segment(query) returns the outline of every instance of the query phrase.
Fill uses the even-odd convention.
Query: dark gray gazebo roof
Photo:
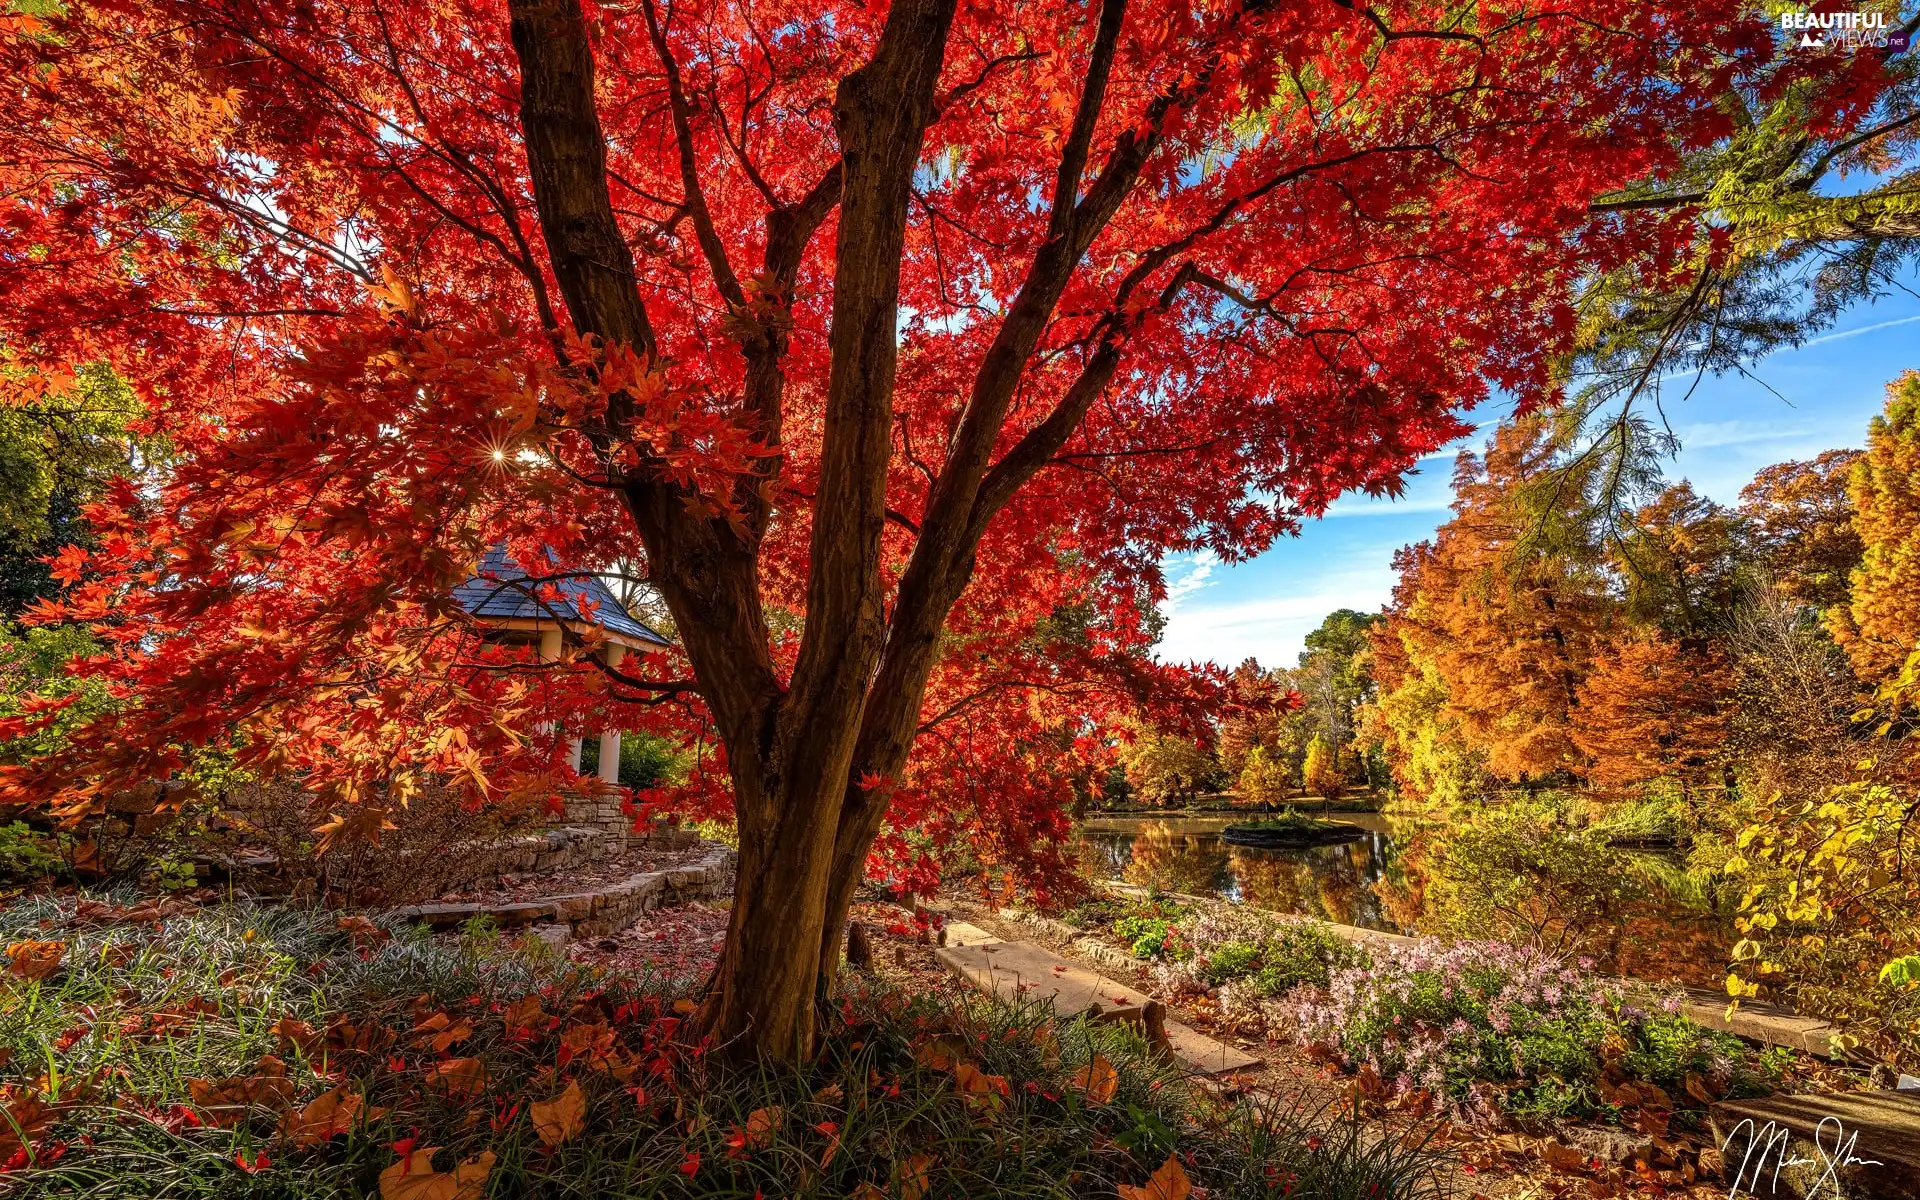
[[[533,585],[517,583],[529,577],[501,546],[495,546],[484,555],[478,574],[452,589],[455,600],[469,613],[483,621],[508,627],[533,627],[542,622],[577,627],[596,626],[616,640],[640,649],[669,648],[675,643],[632,616],[600,578],[588,576],[550,581],[562,598],[556,601],[543,601],[537,592],[548,584]]]

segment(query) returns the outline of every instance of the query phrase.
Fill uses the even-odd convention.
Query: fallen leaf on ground
[[[281,1136],[296,1146],[305,1147],[317,1146],[351,1130],[363,1114],[363,1097],[342,1084],[321,1095],[297,1111],[286,1114],[280,1128]],[[375,1110],[365,1113],[369,1117],[375,1115]]]
[[[1541,1143],[1540,1152],[1542,1159],[1555,1170],[1571,1174],[1586,1174],[1588,1167],[1588,1159],[1584,1154],[1553,1139],[1548,1139]]]
[[[1120,1200],[1186,1200],[1193,1190],[1185,1171],[1177,1156],[1170,1154],[1167,1159],[1145,1184],[1137,1186],[1125,1184],[1118,1185],[1117,1190]]]
[[[9,944],[7,950],[9,960],[8,973],[19,978],[36,981],[46,979],[58,969],[67,948],[66,942],[26,940]]]
[[[494,1153],[488,1150],[460,1163],[450,1172],[436,1172],[431,1164],[438,1147],[418,1148],[384,1170],[379,1178],[381,1200],[479,1200],[495,1159]]]
[[[10,1087],[0,1091],[0,1163],[9,1160],[26,1150],[36,1137],[52,1124],[57,1114],[55,1109],[38,1092]]]
[[[469,1097],[477,1095],[485,1090],[487,1079],[485,1066],[481,1059],[473,1057],[448,1059],[427,1066],[426,1083],[429,1088],[443,1090],[451,1097]]]
[[[315,1046],[321,1041],[321,1035],[305,1022],[291,1016],[284,1016],[269,1027],[269,1032],[279,1038],[283,1046],[295,1048],[304,1054],[311,1055]]]
[[[537,1101],[530,1104],[529,1113],[536,1133],[544,1144],[555,1148],[578,1134],[585,1125],[586,1099],[576,1079],[570,1083],[559,1095],[548,1101]]]
[[[978,1111],[993,1112],[1003,1108],[1010,1093],[1009,1081],[1006,1076],[986,1074],[969,1063],[958,1063],[953,1069],[954,1075],[968,1106]]]
[[[784,1109],[779,1106],[770,1106],[752,1111],[742,1131],[744,1147],[750,1149],[761,1149],[770,1144],[774,1133],[780,1129],[784,1122]]]
[[[292,1105],[294,1084],[287,1078],[284,1064],[274,1056],[263,1056],[260,1070],[250,1076],[235,1076],[217,1080],[187,1079],[189,1095],[207,1125],[230,1127],[243,1123],[255,1108],[266,1108],[281,1112]]]
[[[950,1070],[956,1062],[961,1061],[967,1052],[966,1046],[958,1039],[945,1034],[928,1040],[914,1047],[914,1058],[917,1063],[932,1070]]]
[[[931,1154],[915,1154],[895,1164],[893,1185],[901,1200],[923,1200],[930,1188],[930,1174],[934,1159]]]
[[[1119,1081],[1117,1070],[1104,1056],[1096,1055],[1091,1061],[1076,1072],[1072,1080],[1073,1085],[1084,1093],[1092,1103],[1107,1104],[1116,1093]]]

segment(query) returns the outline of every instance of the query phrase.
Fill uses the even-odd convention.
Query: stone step
[[[1786,1095],[1720,1102],[1711,1107],[1712,1126],[1726,1163],[1725,1176],[1733,1195],[1829,1197],[1841,1196],[1920,1197],[1920,1091],[1877,1091],[1855,1093]]]
[[[1050,1004],[1061,1019],[1071,1020],[1095,1007],[1144,1007],[1150,996],[1027,942],[992,941],[970,945],[941,947],[934,952],[944,965],[982,990],[1012,1001],[1042,1001]],[[1257,1067],[1260,1060],[1171,1019],[1166,1026],[1173,1053],[1195,1074],[1214,1075]]]

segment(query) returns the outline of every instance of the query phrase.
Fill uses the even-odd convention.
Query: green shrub
[[[1133,954],[1140,959],[1160,958],[1168,955],[1171,926],[1167,918],[1153,915],[1126,916],[1115,922],[1113,929],[1115,934],[1130,945]]]
[[[1263,996],[1277,997],[1301,985],[1326,988],[1335,969],[1361,966],[1369,961],[1366,951],[1360,946],[1334,933],[1322,923],[1315,921],[1286,923],[1262,945],[1261,965],[1254,977],[1254,987]]]
[[[38,833],[22,822],[15,821],[0,827],[0,881],[17,883],[41,880],[64,872],[65,864],[46,836]]]
[[[1212,949],[1208,955],[1203,974],[1209,983],[1217,985],[1249,974],[1259,966],[1262,958],[1262,946],[1247,942],[1230,942]]]

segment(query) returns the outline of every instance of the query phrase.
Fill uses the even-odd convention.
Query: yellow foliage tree
[[[1308,745],[1303,771],[1304,786],[1309,793],[1332,799],[1337,795],[1340,789],[1340,780],[1333,750],[1324,739],[1316,735]]]
[[[1237,794],[1243,802],[1264,805],[1282,804],[1290,791],[1291,781],[1287,764],[1268,752],[1267,748],[1257,745],[1247,752],[1245,763],[1238,781]]]

